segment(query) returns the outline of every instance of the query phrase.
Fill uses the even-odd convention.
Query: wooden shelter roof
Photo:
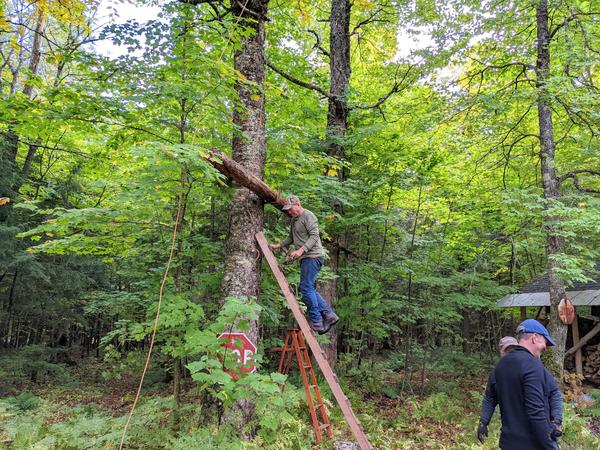
[[[549,291],[549,281],[547,273],[523,287],[520,293],[506,295],[497,302],[497,306],[504,307],[550,306]],[[588,282],[577,282],[567,289],[567,296],[575,306],[583,306],[600,305],[600,276],[597,275],[600,271],[600,261],[595,266],[596,273],[593,280]]]

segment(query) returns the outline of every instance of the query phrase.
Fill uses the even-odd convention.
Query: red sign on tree
[[[223,333],[219,335],[219,339],[227,339],[227,341],[222,344],[225,348],[230,349],[233,355],[238,364],[237,370],[225,369],[235,380],[240,378],[239,372],[248,374],[256,371],[256,365],[252,362],[254,362],[257,349],[255,345],[248,337],[245,333],[231,332],[233,333]]]

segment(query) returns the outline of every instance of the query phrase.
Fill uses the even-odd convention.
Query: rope
[[[169,257],[164,272],[160,287],[158,304],[153,326],[153,330],[149,348],[145,364],[134,401],[120,441],[119,450],[122,450],[127,431],[141,393],[144,379],[148,369],[157,332],[160,310],[163,298],[164,288],[168,277],[170,266],[173,260],[179,225],[182,219],[183,214],[185,182],[185,177],[186,167],[181,169],[180,186],[180,190],[178,208],[173,231],[170,247]]]
[[[145,364],[140,380],[134,401],[124,428],[118,450],[122,450],[127,432],[136,407],[141,394],[143,384],[150,362],[157,332],[161,306],[164,294],[164,289],[168,276],[171,264],[174,257],[176,242],[178,233],[179,225],[183,217],[185,192],[185,178],[186,168],[184,167],[181,172],[180,181],[180,189],[177,213],[174,225],[168,258],[160,285],[157,309],[154,321],[152,335]],[[245,0],[240,14],[234,22],[234,26],[238,24],[241,19],[241,16],[246,10],[249,0]],[[231,31],[219,59],[222,61],[227,44],[231,41],[232,35]]]

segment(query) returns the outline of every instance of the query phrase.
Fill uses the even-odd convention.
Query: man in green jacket
[[[279,244],[270,244],[270,249],[286,248],[292,244],[296,247],[289,255],[289,259],[300,259],[300,290],[303,302],[307,305],[311,329],[320,334],[327,333],[339,318],[318,292],[315,287],[318,274],[324,262],[324,252],[319,233],[318,220],[312,212],[302,207],[300,200],[297,196],[291,195],[286,200],[282,209],[292,218],[289,235]]]

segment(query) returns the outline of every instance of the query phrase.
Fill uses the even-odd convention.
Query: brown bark
[[[239,98],[234,110],[233,121],[238,131],[233,135],[232,150],[233,159],[256,178],[261,179],[264,173],[264,164],[266,155],[265,140],[265,100],[262,88],[265,74],[264,29],[268,0],[250,0],[246,3],[234,2],[231,9],[241,25],[251,30],[250,34],[241,39],[240,46],[234,56],[234,67],[242,76],[234,85]],[[235,192],[229,216],[229,228],[225,248],[224,275],[221,289],[223,298],[237,297],[249,300],[259,298],[261,256],[254,235],[263,229],[264,212],[262,199],[252,191],[244,187],[238,187]],[[232,423],[237,429],[248,436],[252,434],[252,430],[245,429],[245,425],[251,422],[254,416],[254,403],[252,399],[241,399],[226,413],[228,422]],[[258,345],[259,333],[258,321],[251,320],[246,334],[254,343]]]
[[[548,202],[548,206],[552,202],[560,199],[559,180],[556,172],[555,159],[555,147],[552,112],[547,85],[550,72],[550,36],[548,24],[548,7],[547,0],[539,0],[536,10],[537,30],[537,59],[536,70],[538,119],[540,134],[541,179],[544,196]],[[556,256],[562,252],[564,244],[562,239],[559,235],[557,228],[560,224],[560,216],[544,217],[544,227],[546,238],[546,251],[548,259],[549,290],[551,310],[548,330],[557,343],[557,347],[552,347],[550,368],[558,380],[562,380],[567,329],[558,316],[558,304],[566,295],[564,281],[556,274],[561,265]]]
[[[346,135],[347,127],[348,112],[347,95],[351,72],[350,59],[350,34],[349,30],[351,6],[349,0],[332,0],[330,20],[330,93],[328,106],[327,129],[327,137],[333,140],[327,152],[328,156],[334,156],[340,159],[344,159],[345,155],[344,145],[335,142]],[[344,171],[341,167],[338,173],[341,182],[344,178]]]
[[[5,348],[11,348],[13,330],[14,320],[14,316],[13,312],[14,306],[14,300],[16,283],[18,275],[18,270],[15,270],[9,294],[7,313],[8,322],[7,331],[5,339]]]
[[[349,0],[331,0],[330,26],[330,90],[328,100],[327,133],[329,144],[327,154],[341,160],[345,160],[345,149],[342,143],[348,129],[348,112],[347,95],[351,72],[350,57],[350,30],[349,32],[351,7]],[[333,234],[333,245],[326,245],[329,253],[329,258],[325,263],[336,276],[339,270],[340,247],[342,236]],[[329,305],[335,307],[337,296],[337,277],[322,283],[320,290],[322,295]],[[329,363],[334,368],[337,357],[337,334],[335,328],[329,334],[330,343],[323,347]],[[345,177],[344,167],[340,167],[337,172],[338,180],[343,183]],[[339,214],[343,213],[342,207],[336,202],[333,207]]]
[[[38,8],[36,27],[34,34],[34,38],[32,46],[30,62],[28,68],[31,76],[37,76],[42,53],[41,50],[42,40],[42,36],[45,31],[47,20],[47,16],[45,12]],[[23,92],[29,99],[33,99],[33,84],[28,80],[23,88]]]
[[[35,143],[29,144],[27,154],[23,166],[21,170],[21,184],[26,180],[29,175],[34,158],[39,148],[39,144],[41,143],[41,139],[37,138]],[[14,189],[18,192],[21,186],[19,186],[19,189]]]
[[[17,134],[10,128],[9,128],[4,132],[2,137],[4,146],[4,157],[11,163],[16,163],[16,159],[18,150],[18,145],[19,139]]]
[[[177,406],[181,405],[181,372],[182,368],[181,359],[182,358],[176,357],[173,360],[173,384],[174,398]]]
[[[277,208],[281,210],[284,204],[285,198],[280,195],[280,193],[275,191],[269,186],[259,177],[255,175],[244,166],[228,157],[222,152],[215,148],[211,148],[208,153],[203,153],[202,157],[212,164],[218,171],[237,184],[250,190],[260,197],[266,203],[270,203]]]
[[[46,27],[47,21],[47,14],[38,8],[36,26],[31,51],[31,55],[28,67],[30,77],[35,77],[38,73],[42,55],[42,37]],[[13,189],[17,195],[30,172],[32,163],[39,147],[41,140],[38,138],[35,143],[29,144],[27,154],[21,172],[20,176],[13,187]],[[27,96],[30,100],[34,98],[34,86],[31,80],[27,80],[23,88],[23,94]],[[17,147],[15,144],[15,158],[16,156]],[[15,136],[18,142],[18,136]]]

